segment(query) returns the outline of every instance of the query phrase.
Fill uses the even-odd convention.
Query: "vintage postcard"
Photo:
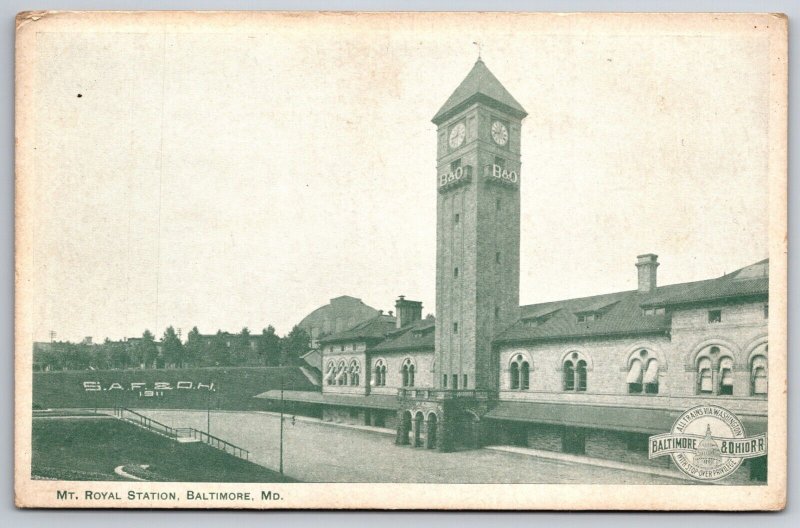
[[[206,12],[25,12],[16,19],[16,504],[21,507],[75,508],[776,510],[785,507],[787,459],[787,18],[779,14],[641,14]]]

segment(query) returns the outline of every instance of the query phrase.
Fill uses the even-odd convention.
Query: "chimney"
[[[418,301],[405,300],[404,295],[400,295],[395,304],[396,310],[396,326],[398,329],[421,319],[422,309],[422,303]]]
[[[657,288],[657,268],[659,264],[657,260],[658,256],[654,254],[645,254],[637,256],[636,266],[638,271],[638,293],[652,293]]]

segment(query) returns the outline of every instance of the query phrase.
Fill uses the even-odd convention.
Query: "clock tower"
[[[517,320],[519,307],[520,199],[520,141],[521,123],[527,113],[502,85],[479,58],[469,73],[431,121],[437,126],[437,228],[435,386],[440,389],[474,389],[494,391],[497,387],[498,374],[491,347],[493,337]]]

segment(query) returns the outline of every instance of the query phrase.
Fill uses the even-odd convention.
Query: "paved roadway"
[[[296,421],[294,426],[287,417],[284,426],[284,470],[287,475],[306,482],[384,482],[489,483],[540,483],[683,484],[687,481],[580,464],[540,459],[528,456],[484,450],[464,451],[444,454],[434,451],[394,445],[392,437],[372,432],[348,429],[316,422]],[[249,450],[252,461],[277,471],[279,463],[279,417],[269,414],[245,412],[211,412],[211,434]],[[140,412],[172,427],[191,427],[206,430],[206,413],[202,411],[169,411],[154,410]]]

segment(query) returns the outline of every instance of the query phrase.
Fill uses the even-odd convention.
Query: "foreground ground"
[[[304,482],[405,482],[472,483],[653,484],[686,484],[685,480],[565,462],[538,459],[533,457],[485,450],[477,450],[443,454],[438,452],[394,445],[392,437],[366,431],[352,430],[316,422],[294,421],[289,418],[284,421],[284,466],[286,474]],[[251,460],[270,468],[279,468],[279,418],[272,414],[245,412],[211,412],[211,433],[251,451]],[[205,412],[189,411],[155,411],[141,411],[159,421],[175,427],[192,427],[205,430],[208,418]]]
[[[33,419],[32,456],[32,476],[39,478],[52,478],[64,480],[128,480],[114,472],[115,468],[121,467],[147,480],[189,482],[281,482],[289,480],[262,466],[237,458],[202,443],[181,444],[128,423],[108,417],[96,417],[86,413],[52,413],[48,416]]]

